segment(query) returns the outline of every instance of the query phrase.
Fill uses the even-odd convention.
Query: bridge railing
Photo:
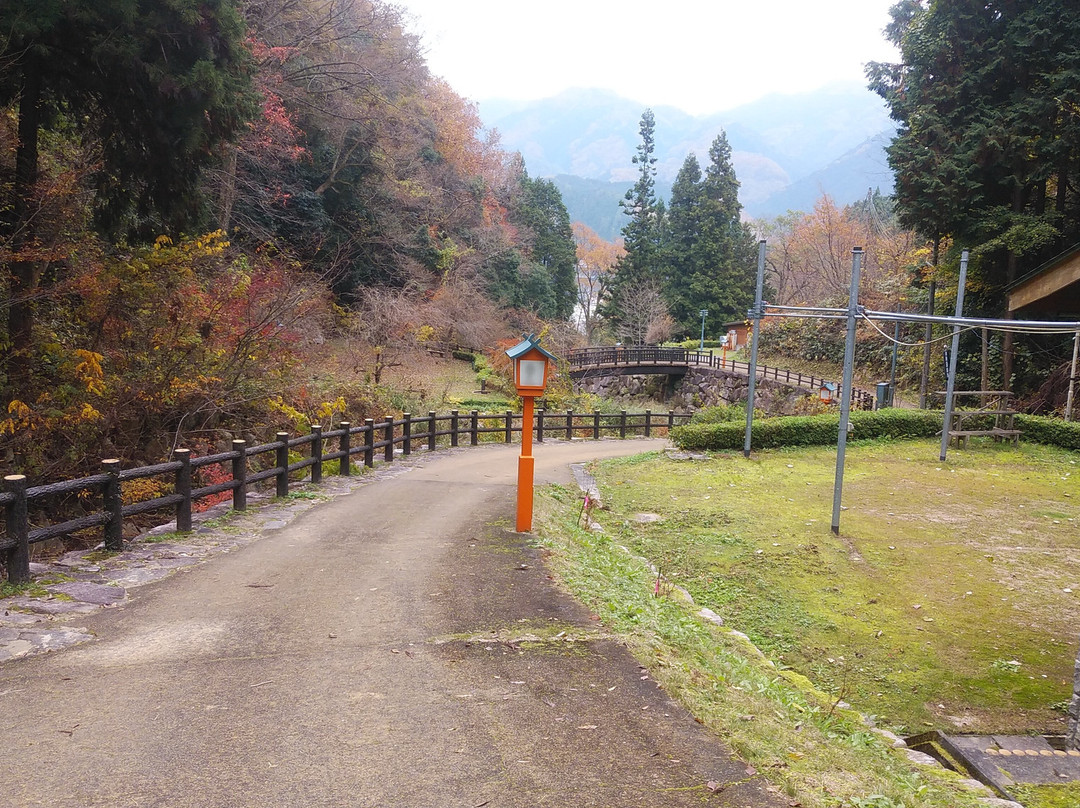
[[[522,432],[522,414],[508,411],[502,413],[454,412],[366,420],[362,426],[343,421],[329,431],[315,424],[308,435],[293,436],[279,431],[272,442],[251,446],[244,440],[234,440],[230,451],[194,458],[189,449],[176,449],[170,462],[121,470],[119,460],[105,459],[99,474],[47,485],[29,486],[25,475],[4,476],[0,505],[5,510],[0,541],[0,557],[10,581],[20,583],[29,580],[30,546],[49,540],[100,527],[105,550],[113,553],[123,548],[124,520],[147,512],[172,511],[178,532],[190,531],[195,503],[226,494],[231,495],[233,510],[245,511],[249,488],[272,485],[276,497],[288,496],[290,480],[321,481],[324,471],[349,476],[355,459],[369,469],[379,460],[390,464],[396,456],[491,441],[510,443]],[[624,438],[637,435],[652,436],[689,421],[689,413],[600,413],[553,412],[537,409],[534,425],[535,440],[542,443],[546,437],[598,439],[607,434]],[[59,500],[73,495],[97,510],[76,518],[57,522],[48,518]],[[134,492],[146,486],[125,486],[130,480],[159,479],[172,494],[125,503],[125,487]],[[195,485],[205,468],[211,484]]]
[[[570,351],[567,356],[571,371],[629,366],[671,365],[708,367],[749,376],[750,363],[724,359],[710,351],[689,350],[681,348],[643,347],[620,347],[580,348]],[[757,364],[757,378],[770,379],[790,385],[815,391],[832,382],[824,378]],[[852,406],[857,409],[874,409],[875,397],[869,392],[855,387],[852,392]],[[835,383],[838,396],[840,392],[840,383]]]

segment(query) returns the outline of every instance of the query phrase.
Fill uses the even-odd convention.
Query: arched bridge
[[[574,349],[567,354],[571,377],[577,379],[595,375],[633,375],[662,374],[675,377],[685,376],[690,367],[711,368],[748,377],[750,372],[749,363],[723,359],[712,352],[669,347],[633,347],[614,346]],[[757,378],[774,380],[815,394],[826,384],[833,384],[839,396],[840,384],[824,378],[757,364]],[[857,409],[874,409],[874,396],[867,391],[856,388],[852,391],[852,406]]]

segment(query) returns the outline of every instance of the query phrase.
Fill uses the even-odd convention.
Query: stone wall
[[[575,389],[610,399],[649,398],[663,405],[664,409],[688,411],[704,407],[745,402],[747,395],[748,379],[744,376],[711,368],[691,367],[665,399],[666,375],[613,375],[595,376],[575,382]],[[790,414],[795,412],[797,403],[812,394],[807,391],[774,381],[758,379],[755,392],[755,407],[770,414]]]

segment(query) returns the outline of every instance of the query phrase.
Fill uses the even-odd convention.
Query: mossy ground
[[[918,732],[927,727],[983,732],[1060,732],[1063,728],[1060,707],[1070,694],[1080,602],[1080,486],[1076,453],[1024,445],[1016,449],[992,443],[952,452],[940,463],[937,444],[924,441],[853,446],[848,455],[840,538],[830,532],[836,451],[824,448],[760,453],[751,459],[718,456],[701,463],[678,463],[659,457],[609,464],[599,473],[609,511],[600,518],[625,543],[754,640],[767,654],[888,724]],[[633,516],[640,511],[656,512],[662,520],[641,524]]]
[[[833,700],[843,699],[895,730],[919,732],[931,727],[962,732],[1059,733],[1065,728],[1062,710],[1070,695],[1080,603],[1080,454],[1045,447],[974,442],[941,462],[935,440],[850,445],[839,538],[829,531],[836,452],[827,448],[761,452],[749,460],[733,454],[690,463],[653,455],[603,463],[596,471],[606,509],[594,515],[609,538],[659,566],[665,578],[688,589],[698,603],[724,616],[727,626],[744,632],[780,667],[805,676]],[[740,751],[754,752],[756,740],[739,740]],[[642,512],[661,517],[655,521],[640,521]],[[614,616],[634,629],[617,606]]]

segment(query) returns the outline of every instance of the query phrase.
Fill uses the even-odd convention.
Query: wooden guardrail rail
[[[577,348],[566,355],[571,372],[593,368],[598,369],[635,366],[697,366],[729,371],[749,376],[750,363],[723,359],[712,352],[664,347],[620,347]],[[824,378],[757,364],[757,376],[761,379],[772,379],[779,382],[816,391],[832,381]],[[852,405],[857,409],[873,410],[875,397],[867,391],[856,388],[852,390]],[[835,383],[839,392],[840,383]]]
[[[176,449],[170,462],[122,470],[118,459],[105,459],[100,474],[32,488],[24,475],[6,475],[0,499],[4,514],[0,553],[9,580],[18,584],[29,580],[30,545],[100,526],[106,551],[122,550],[123,519],[144,513],[173,509],[178,532],[191,531],[193,502],[231,491],[233,510],[245,511],[248,488],[273,481],[276,496],[288,496],[290,476],[305,470],[311,482],[320,483],[326,465],[337,461],[336,473],[350,476],[354,457],[370,468],[378,458],[389,464],[399,450],[404,457],[421,450],[432,451],[441,446],[478,445],[484,435],[510,444],[522,430],[522,414],[453,411],[446,415],[432,412],[418,418],[406,413],[401,418],[367,419],[361,427],[344,421],[328,431],[315,424],[308,435],[290,437],[289,432],[277,432],[273,442],[252,446],[241,440],[234,440],[230,451],[193,458],[189,449]],[[690,420],[690,414],[665,413],[617,414],[537,411],[534,426],[535,440],[542,443],[546,437],[599,439],[603,435],[652,435],[655,430],[665,430]],[[100,511],[55,524],[31,525],[30,504],[85,492],[100,497]],[[128,481],[161,477],[170,478],[174,493],[124,505],[123,484]],[[214,465],[229,469],[229,480],[193,488],[197,470]],[[290,463],[290,453],[302,452],[306,455]],[[336,442],[333,452],[326,448]]]

